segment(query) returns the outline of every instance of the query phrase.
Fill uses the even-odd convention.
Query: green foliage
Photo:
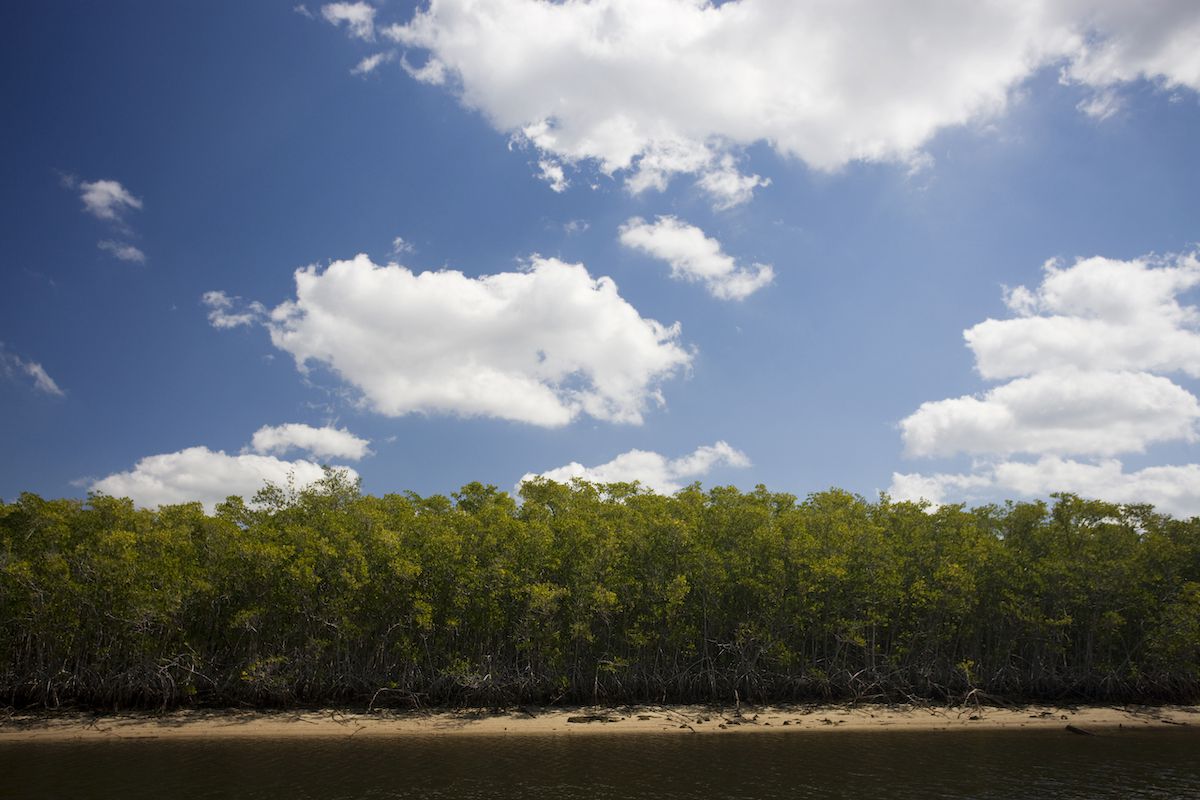
[[[268,486],[249,503],[233,497],[208,516],[197,503],[139,511],[127,500],[95,495],[84,502],[23,496],[0,506],[0,698],[11,705],[151,706],[352,702],[401,705],[584,701],[781,700],[813,698],[961,698],[970,693],[1028,699],[1197,700],[1200,696],[1200,518],[1176,521],[1145,506],[1118,506],[1061,494],[1052,503],[937,509],[829,490],[809,497],[693,485],[668,498],[631,484],[527,482],[518,501],[493,487],[473,482],[452,496],[368,495],[333,472],[311,489]]]

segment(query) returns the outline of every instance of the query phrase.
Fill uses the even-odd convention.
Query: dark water
[[[720,736],[602,736],[543,738],[370,739],[352,740],[182,742],[161,740],[43,744],[0,744],[0,798],[288,798],[655,798],[1004,798],[1200,798],[1200,730],[1122,732],[1110,736],[1084,737],[1056,731],[1021,732],[776,734]]]

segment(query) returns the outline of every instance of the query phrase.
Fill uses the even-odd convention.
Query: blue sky
[[[323,462],[353,468],[368,492],[449,492],[474,479],[510,489],[527,474],[641,481],[667,492],[696,480],[804,494],[836,486],[865,494],[975,503],[1069,491],[1125,502],[1148,501],[1177,514],[1200,514],[1200,345],[1197,178],[1200,174],[1200,10],[1191,2],[1002,5],[921,3],[896,16],[888,3],[803,4],[748,0],[712,6],[690,0],[600,0],[553,5],[533,0],[432,3],[51,3],[0,7],[3,97],[0,331],[0,495],[84,496],[89,489],[129,495],[143,505],[252,492],[264,480],[310,480]]]

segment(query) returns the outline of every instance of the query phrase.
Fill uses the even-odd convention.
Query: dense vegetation
[[[250,504],[233,497],[208,516],[198,503],[142,511],[122,499],[46,500],[28,494],[0,506],[0,702],[19,706],[346,703],[397,705],[720,700],[863,699],[998,697],[1029,699],[1194,700],[1200,697],[1200,518],[1178,521],[1141,506],[1119,506],[1062,495],[1054,502],[936,510],[828,490],[799,502],[791,494],[692,487],[668,498],[628,485],[526,484],[521,503],[494,488],[472,483],[453,496],[365,496],[334,472],[321,485],[303,493],[269,486]]]

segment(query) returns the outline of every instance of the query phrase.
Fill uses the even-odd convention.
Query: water
[[[1058,731],[895,733],[890,732],[692,736],[629,735],[543,738],[435,738],[204,741],[133,740],[80,743],[0,744],[0,798],[249,798],[253,800],[383,798],[533,798],[571,799],[776,798],[976,798],[995,800],[1018,798],[1200,798],[1200,731],[1184,730],[1122,732],[1089,738]]]

